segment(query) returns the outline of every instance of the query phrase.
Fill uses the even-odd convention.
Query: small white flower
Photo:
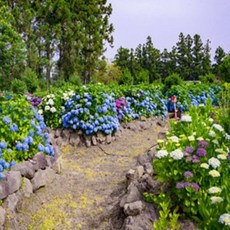
[[[219,154],[218,153],[217,158],[221,160],[226,160],[227,159],[227,155],[225,154]]]
[[[41,109],[39,109],[38,112],[39,114],[43,114],[43,110]]]
[[[218,187],[212,187],[208,189],[208,192],[211,194],[221,193],[222,189]]]
[[[222,214],[219,218],[219,222],[227,226],[230,226],[230,214],[226,213],[224,214]]]
[[[223,127],[221,125],[217,124],[213,124],[213,128],[214,128],[221,132],[224,131]]]
[[[170,140],[175,143],[178,143],[179,142],[179,138],[176,136],[172,136],[167,138],[169,139],[167,140]]]
[[[160,150],[156,153],[156,157],[159,158],[159,159],[164,157],[168,155],[168,154],[167,150]]]
[[[212,140],[212,144],[213,143],[217,145],[219,145],[219,143],[217,139],[213,139],[215,140]]]
[[[181,120],[179,121],[184,122],[192,122],[192,120],[191,116],[187,115],[182,115]]]
[[[215,169],[220,166],[221,163],[220,162],[217,158],[213,157],[208,160],[208,164],[214,168]]]
[[[199,166],[202,168],[208,169],[209,168],[209,164],[205,163],[203,163]]]
[[[230,140],[230,135],[226,133],[225,135],[225,139],[228,140]]]
[[[216,133],[212,130],[209,130],[211,131],[207,134],[211,137],[216,137]]]
[[[209,170],[209,175],[213,177],[220,177],[220,173],[216,170],[211,170],[210,172]]]
[[[170,157],[171,157],[175,160],[179,160],[183,158],[184,154],[183,153],[180,149],[177,149],[175,150],[170,153]]]
[[[50,98],[47,102],[46,104],[48,105],[52,105],[50,106],[54,105],[54,103],[53,99]]]
[[[188,136],[188,140],[190,141],[194,141],[195,139],[196,138],[192,135],[190,136]]]
[[[210,198],[211,200],[211,202],[212,204],[219,203],[223,201],[223,198],[218,196],[214,196]]]
[[[204,138],[202,137],[198,137],[197,140],[200,141],[204,140]]]
[[[213,123],[214,120],[211,118],[209,118],[208,121]]]
[[[45,105],[45,111],[49,111],[50,109],[51,108],[47,105],[46,107]]]
[[[53,113],[55,113],[57,111],[55,107],[53,107],[49,110]]]

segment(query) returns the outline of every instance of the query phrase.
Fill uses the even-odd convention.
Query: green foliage
[[[133,83],[133,78],[129,70],[127,68],[125,69],[124,69],[120,79],[119,84],[130,85],[134,84]]]
[[[199,79],[200,80],[204,83],[214,83],[216,78],[215,74],[209,73],[203,76],[200,76]]]
[[[26,92],[27,88],[26,83],[23,81],[19,79],[14,79],[11,84],[11,88],[12,92],[16,94],[20,94],[22,95]]]
[[[229,132],[230,128],[230,83],[225,83],[223,86],[222,94],[221,97],[220,108],[217,115],[217,118],[219,122],[224,128],[226,132]]]
[[[165,89],[169,90],[167,89],[169,89],[174,85],[182,85],[183,83],[183,81],[179,75],[180,74],[174,73],[169,76],[167,77],[166,78],[164,82],[164,85]]]
[[[26,84],[28,92],[30,93],[34,93],[38,87],[39,83],[36,73],[30,68],[26,68],[24,73],[23,78]]]
[[[135,79],[135,84],[148,83],[149,81],[149,71],[144,69],[141,69],[138,73]]]
[[[0,97],[1,101],[0,102],[0,141],[4,141],[6,143],[7,147],[1,150],[2,152],[2,158],[8,162],[10,162],[14,160],[18,162],[25,160],[34,156],[38,151],[38,145],[40,144],[45,145],[45,140],[43,136],[37,134],[38,129],[41,131],[39,127],[39,122],[41,122],[42,118],[38,116],[24,96],[19,96],[18,94],[13,96],[9,95],[7,96],[8,100],[4,97]]]
[[[69,81],[70,83],[76,86],[78,86],[82,85],[81,77],[80,77],[78,73],[74,72],[76,73],[74,73],[70,76]]]
[[[219,72],[220,76],[223,81],[230,82],[230,55],[229,55],[225,57],[219,68]]]
[[[25,44],[22,39],[20,35],[16,30],[15,25],[15,20],[7,6],[2,6],[4,7],[0,7],[0,61],[0,70],[1,74],[0,79],[1,79],[0,84],[0,89],[9,89],[12,79],[16,77],[20,77],[24,66],[25,60]]]

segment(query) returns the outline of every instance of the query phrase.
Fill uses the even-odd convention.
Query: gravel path
[[[128,170],[136,165],[137,156],[147,151],[156,143],[159,132],[164,132],[165,128],[160,125],[156,120],[150,119],[143,121],[135,121],[122,128],[116,140],[107,145],[93,146],[89,148],[83,147],[73,148],[69,146],[62,148],[63,168],[61,175],[56,173],[54,182],[39,190],[29,198],[24,200],[18,207],[18,214],[17,218],[20,224],[15,227],[14,220],[9,221],[5,229],[14,230],[38,230],[95,230],[104,230],[121,229],[124,217],[122,213],[118,211],[119,198],[125,192],[126,182],[126,174]]]

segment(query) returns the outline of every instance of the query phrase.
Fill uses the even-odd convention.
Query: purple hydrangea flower
[[[228,153],[228,160],[230,160],[230,150]]]
[[[187,171],[184,173],[184,177],[189,178],[193,177],[193,173],[189,171]]]
[[[209,145],[207,141],[199,141],[198,146],[202,148],[207,147]]]
[[[197,183],[191,182],[179,182],[176,184],[176,188],[178,189],[182,189],[191,186],[189,187],[194,187],[192,188],[196,191],[198,191],[200,187],[199,186]]]
[[[202,156],[206,156],[207,154],[207,153],[206,149],[202,148],[198,148],[196,152],[197,155],[201,157]]]
[[[188,153],[193,153],[194,152],[194,148],[192,147],[188,147],[190,146],[186,147],[185,151]]]
[[[192,185],[195,191],[198,191],[200,187],[199,186],[197,183],[192,183]]]

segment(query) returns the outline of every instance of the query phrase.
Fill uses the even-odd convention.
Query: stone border
[[[51,183],[55,178],[55,173],[61,173],[61,157],[59,149],[55,145],[54,147],[55,153],[54,157],[47,156],[41,152],[38,152],[33,158],[23,162],[21,162],[12,167],[9,172],[5,172],[6,178],[0,181],[0,199],[2,200],[2,204],[0,207],[0,229],[4,229],[4,225],[6,220],[6,215],[16,215],[16,211],[18,203],[24,198],[30,198],[31,194],[35,192],[42,187],[47,186],[45,185]]]

